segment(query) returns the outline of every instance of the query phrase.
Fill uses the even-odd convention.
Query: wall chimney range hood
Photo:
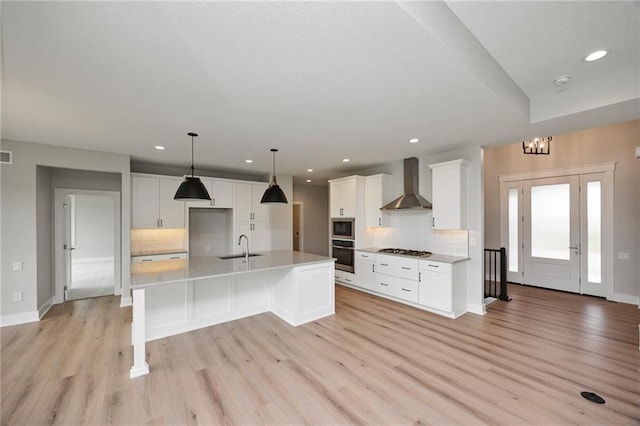
[[[380,210],[387,210],[428,209],[432,209],[432,204],[419,194],[419,159],[414,157],[404,159],[404,194],[382,207]]]

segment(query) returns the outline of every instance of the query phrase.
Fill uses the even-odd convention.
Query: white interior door
[[[524,259],[523,282],[530,285],[578,293],[580,292],[580,256],[581,252],[580,235],[580,208],[579,175],[562,177],[528,180],[523,183],[523,202],[524,218],[523,222],[524,240]]]

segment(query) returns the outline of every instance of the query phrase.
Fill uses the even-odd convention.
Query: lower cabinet
[[[390,276],[382,274],[376,274],[376,291],[394,297],[416,303],[419,301],[418,292],[418,282],[404,278],[394,276]]]
[[[181,252],[179,253],[164,254],[158,255],[136,256],[131,256],[131,263],[137,263],[148,262],[170,260],[183,259],[187,259],[187,252]]]
[[[348,284],[351,285],[356,285],[356,275],[353,273],[335,269],[334,275],[335,281]]]
[[[429,307],[447,312],[452,311],[452,285],[451,274],[428,271],[421,271],[421,279],[419,293],[419,303]]]
[[[467,262],[459,262],[451,264],[426,260],[420,260],[420,272],[419,303],[433,309],[444,312],[454,317],[456,317],[467,311]]]

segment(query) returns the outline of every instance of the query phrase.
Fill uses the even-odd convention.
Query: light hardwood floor
[[[338,286],[336,290],[336,316],[294,328],[269,313],[151,342],[147,346],[151,375],[131,380],[127,377],[133,359],[130,332],[131,310],[118,307],[118,297],[105,297],[56,305],[41,322],[1,329],[1,424],[6,425],[56,424],[290,424],[588,424],[607,425],[640,424],[640,353],[638,349],[638,307],[553,291],[511,285],[512,302],[495,302],[485,317],[467,314],[455,321]],[[579,396],[582,390],[594,391],[606,399],[604,406],[592,403]]]

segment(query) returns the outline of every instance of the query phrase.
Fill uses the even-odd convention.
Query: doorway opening
[[[121,293],[120,235],[120,193],[113,191],[105,191],[62,189],[57,188],[54,193],[55,237],[55,275],[56,279],[54,303],[60,303],[67,300],[73,300],[110,295],[117,295]]]
[[[611,298],[613,291],[613,267],[611,254],[613,250],[613,163],[567,169],[506,176],[501,176],[501,244],[506,247],[508,256],[507,279],[511,282],[588,295]]]
[[[294,251],[304,252],[303,226],[303,202],[293,202],[293,226],[293,230],[292,234],[293,242],[292,246]]]

